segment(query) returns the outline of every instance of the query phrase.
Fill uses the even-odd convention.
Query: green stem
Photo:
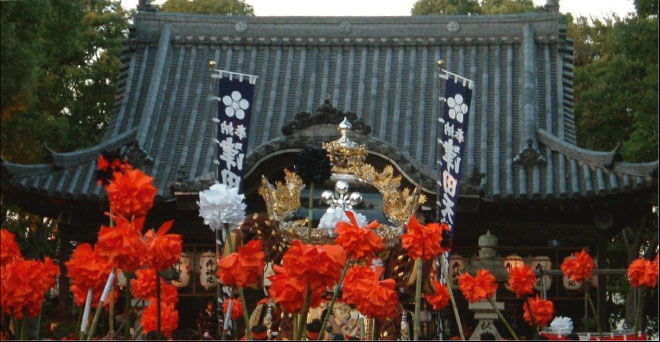
[[[303,303],[303,305],[299,323],[298,328],[297,335],[294,339],[298,340],[302,339],[303,335],[305,332],[307,316],[307,312],[308,310],[311,297],[311,288],[309,284],[307,284],[307,289],[305,299]]]
[[[335,287],[331,301],[326,309],[326,313],[323,318],[318,338],[319,341],[323,339],[325,332],[325,328],[327,324],[329,317],[332,313],[333,307],[343,283],[346,274],[349,267],[349,262],[347,261],[343,269],[340,277],[339,282]]]
[[[157,338],[161,340],[161,291],[160,276],[158,270],[156,270],[156,279],[157,301]]]
[[[247,340],[252,340],[251,329],[249,321],[249,317],[247,309],[247,302],[246,304],[244,293],[242,288],[239,288],[239,294],[242,305],[243,311],[243,316],[245,324],[246,335],[245,335]]]
[[[534,317],[530,302],[529,301],[529,297],[526,297],[525,299],[525,303],[527,306],[528,310],[530,314],[530,319],[531,317],[532,324],[535,328],[535,330],[538,336],[538,326]]]
[[[130,335],[131,317],[134,310],[131,306],[131,299],[130,276],[128,272],[124,272],[124,276],[126,280],[125,295],[125,306],[124,310],[125,314],[124,322],[121,323],[124,325],[124,335],[126,339],[129,339]],[[122,329],[118,329],[118,331],[120,330]]]
[[[293,340],[296,340],[297,338],[298,325],[299,315],[298,313],[294,313],[292,319],[292,334]]]
[[[43,311],[40,311],[38,317],[37,321],[37,325],[36,340],[39,340],[41,322],[42,314]]]
[[[460,337],[462,341],[465,341],[465,338],[459,313],[455,299],[453,293],[451,279],[449,278],[448,269],[446,266],[446,261],[444,256],[440,256],[441,266],[441,270],[444,274],[444,279],[445,277],[447,288],[448,286],[448,291],[454,314],[457,324]]]
[[[109,296],[109,332],[114,333],[114,286],[112,287],[110,291]]]
[[[314,189],[315,185],[314,182],[311,182],[310,185],[308,211],[308,227],[307,238],[307,242],[311,242],[311,237],[313,225],[312,221],[313,219],[313,209]]]
[[[589,292],[590,285],[588,280],[586,278],[585,280],[585,294],[587,297],[588,302],[593,315],[596,321],[598,331],[601,339],[602,339],[603,335],[603,332],[599,317]]]
[[[27,308],[23,308],[23,317],[21,321],[20,332],[20,340],[24,340],[26,339],[27,329]]]
[[[127,324],[127,320],[125,318],[124,320],[119,326],[116,331],[120,331],[126,327],[130,327],[130,324]],[[135,311],[137,307],[141,305],[143,301],[141,298],[137,303],[135,307],[130,308],[130,312],[127,311],[127,315]],[[129,339],[130,335],[126,335],[129,336],[125,339]]]
[[[506,319],[497,307],[495,303],[492,298],[488,298],[488,300],[500,319],[507,329],[511,335],[515,340],[519,340],[519,338],[510,325]]]
[[[414,329],[414,340],[419,340],[420,326],[420,320],[421,296],[422,273],[423,269],[423,261],[421,258],[417,258],[416,262],[417,262],[416,282],[415,303]]]
[[[641,286],[635,289],[637,296],[636,304],[635,308],[636,312],[634,322],[634,332],[635,338],[636,340],[639,335],[639,330],[641,330],[642,324],[642,303],[643,289]]]
[[[225,231],[226,235],[226,242],[228,245],[231,253],[233,253],[236,251],[234,247],[233,240],[231,236],[229,224],[225,223],[224,226]]]
[[[114,273],[117,269],[113,268],[109,276],[105,286],[104,291],[97,307],[94,318],[91,325],[89,332],[87,336],[87,340],[91,340],[94,336],[95,331],[102,312],[103,311],[103,307],[105,303],[104,296],[106,290],[112,290],[108,287],[111,286],[114,279]]]

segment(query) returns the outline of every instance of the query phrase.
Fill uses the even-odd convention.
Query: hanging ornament
[[[215,274],[217,270],[217,262],[216,258],[215,253],[210,252],[206,252],[201,254],[199,261],[200,269],[200,284],[207,290],[217,287],[217,280]]]

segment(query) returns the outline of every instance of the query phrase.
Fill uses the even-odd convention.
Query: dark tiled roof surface
[[[215,61],[218,69],[258,75],[249,140],[250,153],[269,150],[268,145],[292,146],[281,130],[300,112],[313,112],[328,98],[332,107],[357,114],[372,130],[368,140],[371,151],[400,155],[394,160],[408,161],[426,183],[436,178],[438,126],[436,122],[442,107],[437,99],[442,93],[435,62],[440,59],[446,60],[446,68],[475,81],[462,178],[484,173],[480,186],[487,198],[531,198],[561,196],[587,196],[654,186],[657,178],[657,163],[631,164],[620,162],[616,152],[597,152],[576,148],[572,79],[572,42],[565,37],[566,29],[557,13],[502,16],[380,17],[232,17],[139,12],[123,51],[121,77],[113,116],[101,145],[79,151],[53,154],[53,164],[19,166],[2,160],[2,185],[64,198],[101,199],[104,191],[92,179],[98,152],[120,147],[146,172],[154,176],[160,200],[174,197],[170,187],[176,180],[193,181],[213,171],[214,106],[209,61]]]

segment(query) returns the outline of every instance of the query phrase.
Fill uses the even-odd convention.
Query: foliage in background
[[[68,0],[64,1],[38,0],[2,2],[2,39],[1,43],[2,95],[1,107],[2,111],[1,151],[3,157],[13,162],[26,163],[43,162],[46,155],[44,144],[57,151],[70,151],[97,143],[111,113],[119,71],[121,46],[127,31],[128,16],[119,3],[106,0]]]
[[[412,11],[412,15],[463,15],[467,14],[471,15],[482,14],[507,14],[524,13],[540,11],[542,7],[535,7],[532,0],[436,0],[418,0],[413,6]]]
[[[162,6],[161,11],[166,12],[193,13],[198,14],[234,15],[245,15],[254,16],[254,10],[252,6],[241,0],[167,0]]]
[[[575,78],[577,137],[580,146],[595,150],[612,150],[620,141],[622,144],[621,153],[626,161],[643,162],[656,160],[658,151],[658,54],[657,45],[648,42],[658,42],[658,17],[635,16],[622,19],[615,16],[602,21],[595,19],[590,22],[584,18],[579,18],[569,25],[569,34],[575,38],[576,46],[576,63]]]

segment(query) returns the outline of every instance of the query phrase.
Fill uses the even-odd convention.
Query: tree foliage
[[[3,157],[15,162],[28,163],[42,162],[45,157],[44,144],[58,151],[69,151],[96,143],[111,113],[119,71],[121,46],[126,33],[128,17],[118,2],[106,0],[39,0],[30,2],[20,1],[2,2],[2,39],[1,43],[2,87],[2,125],[1,136]]]
[[[195,0],[191,1],[187,0],[167,0],[162,6],[162,11],[167,12],[192,13],[199,14],[233,15],[254,15],[253,7],[241,0]]]
[[[584,18],[578,18],[571,26],[568,33],[574,36],[576,44],[576,68],[575,72],[576,114],[579,145],[593,150],[612,150],[619,141],[623,144],[621,152],[626,161],[642,162],[656,160],[658,149],[658,53],[657,49],[658,33],[657,29],[658,21],[657,17],[648,17],[636,16],[622,19],[614,16],[603,21],[594,20],[590,23]]]
[[[488,14],[508,14],[523,13],[539,11],[539,8],[535,7],[532,0],[436,0],[419,0],[413,5],[412,12],[413,15],[465,15]]]

